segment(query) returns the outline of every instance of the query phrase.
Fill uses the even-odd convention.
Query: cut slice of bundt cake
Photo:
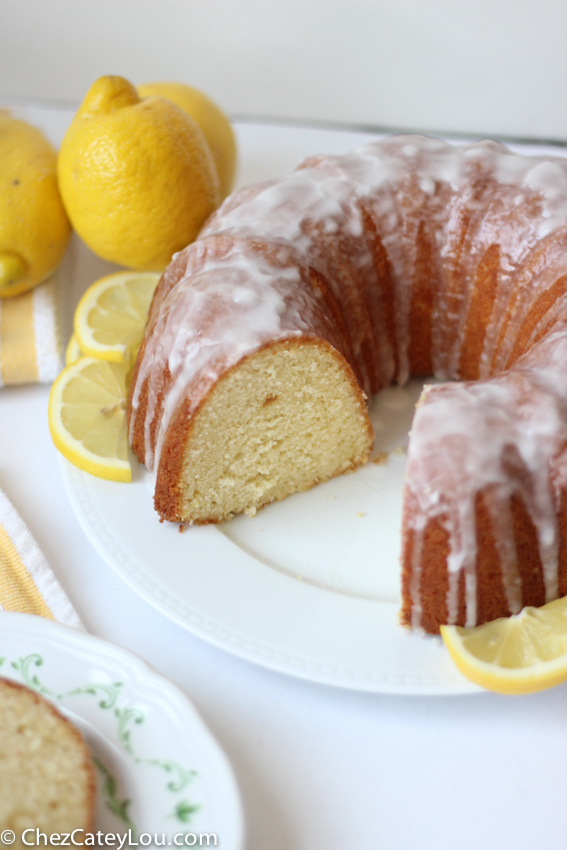
[[[34,691],[7,679],[0,679],[0,829],[12,830],[16,837],[12,847],[23,848],[36,842],[36,829],[48,836],[55,833],[71,833],[76,829],[92,832],[94,825],[96,778],[90,753],[79,732],[53,705]],[[30,830],[23,841],[21,833]]]
[[[253,515],[258,508],[296,492],[305,490],[335,475],[349,471],[367,460],[372,440],[363,397],[344,359],[329,345],[321,341],[288,340],[260,349],[224,373],[207,394],[186,429],[186,412],[182,404],[170,426],[179,438],[171,441],[162,457],[162,472],[156,491],[156,499],[167,519],[199,523],[218,522],[243,512]]]
[[[419,136],[397,136],[362,147],[344,156],[312,157],[288,178],[243,189],[226,200],[196,241],[174,259],[158,286],[136,365],[129,404],[130,439],[134,452],[156,475],[155,506],[162,519],[210,523],[242,511],[248,512],[362,463],[368,454],[370,428],[362,400],[394,381],[404,383],[410,374],[464,382],[428,387],[419,405],[410,440],[402,538],[402,621],[435,633],[442,622],[473,625],[567,593],[567,522],[564,506],[567,472],[567,160],[519,156],[493,141],[458,147]]]

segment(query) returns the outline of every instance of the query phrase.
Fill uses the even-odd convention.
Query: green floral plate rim
[[[242,811],[236,783],[227,760],[191,703],[181,691],[135,655],[100,639],[36,616],[0,611],[0,675],[28,686],[50,700],[81,730],[92,752],[98,775],[96,830],[141,836],[144,832],[168,846],[184,841],[184,836],[214,835],[216,844],[230,850],[241,850],[243,839]]]

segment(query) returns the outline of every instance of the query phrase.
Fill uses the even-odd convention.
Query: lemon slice
[[[85,292],[75,312],[74,335],[81,351],[86,355],[117,363],[130,362],[137,352],[144,330],[152,297],[160,277],[159,273],[124,271],[100,279]]]
[[[62,371],[52,386],[48,410],[49,427],[54,444],[65,457],[81,469],[101,478],[126,482],[131,481],[131,468],[128,458],[126,423],[127,389],[128,366],[90,357],[83,357]]]
[[[77,361],[83,354],[77,341],[75,334],[73,334],[70,339],[66,349],[65,360],[66,365],[68,366]]]
[[[445,644],[458,669],[472,681],[490,690],[508,694],[524,694],[546,689],[567,680],[567,597],[553,601],[539,608],[526,607],[517,615],[496,620],[477,627],[468,629],[454,626],[441,626],[441,633]]]

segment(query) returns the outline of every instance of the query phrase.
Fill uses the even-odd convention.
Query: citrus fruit
[[[53,441],[58,450],[77,467],[99,477],[116,481],[131,482],[131,468],[128,457],[126,421],[127,393],[127,365],[114,363],[90,357],[83,357],[62,371],[52,386],[48,408],[49,427]]]
[[[215,165],[204,135],[194,120],[175,104],[160,97],[139,98],[133,86],[120,76],[106,76],[96,81],[87,94],[63,140],[58,159],[58,171],[60,190],[69,218],[80,236],[95,253],[106,259],[135,269],[161,271],[170,262],[172,255],[195,239],[203,223],[220,202],[220,193]]]
[[[178,105],[194,119],[204,133],[217,168],[222,198],[231,193],[233,187],[237,161],[235,137],[229,119],[207,96],[198,90],[187,85],[179,83],[164,82],[147,84],[136,87],[140,97],[159,96],[167,99]]]
[[[12,297],[28,290],[38,284],[54,271],[62,259],[71,234],[71,228],[60,197],[56,174],[56,152],[39,130],[23,121],[15,119],[6,110],[0,110],[0,297]]]
[[[472,681],[488,689],[507,694],[524,694],[548,688],[567,680],[567,598],[561,598],[538,608],[526,607],[517,615],[496,620],[477,627],[468,629],[454,626],[441,626],[441,633],[445,644],[458,669]]]
[[[80,357],[84,356],[77,341],[75,334],[72,334],[66,349],[65,360],[66,365],[68,366],[77,361]]]
[[[136,354],[143,334],[152,298],[160,276],[153,272],[143,272],[123,271],[104,277],[96,282],[85,292],[75,312],[74,335],[78,348],[83,354],[115,362],[131,362]]]

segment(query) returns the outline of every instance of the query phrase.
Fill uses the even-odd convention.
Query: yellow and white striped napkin
[[[62,368],[62,361],[59,325],[59,294],[60,282],[59,271],[55,271],[48,281],[28,292],[11,299],[0,299],[0,387],[6,385],[41,382],[46,383],[53,381]]]
[[[84,629],[80,619],[63,589],[57,580],[44,556],[26,525],[5,494],[0,489],[0,610],[6,610],[36,614],[46,617],[75,628]]]

